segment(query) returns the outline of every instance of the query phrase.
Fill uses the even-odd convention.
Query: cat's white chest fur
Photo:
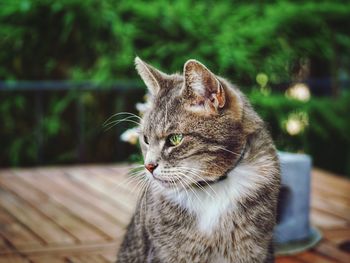
[[[195,214],[196,216],[198,227],[201,232],[205,234],[209,234],[217,228],[220,220],[224,220],[224,217],[230,212],[234,211],[237,207],[237,200],[241,199],[250,194],[256,189],[263,178],[257,171],[253,165],[240,165],[230,172],[225,180],[204,187],[204,189],[199,188],[181,192],[176,194],[170,195],[171,199],[179,204],[189,211]]]
[[[211,187],[205,186],[207,193],[200,189],[196,190],[196,195],[189,197],[192,199],[185,203],[187,209],[195,213],[197,218],[198,223],[198,227],[202,232],[209,233],[214,230],[220,219],[222,215],[225,215],[231,208],[232,210],[234,204],[226,191],[220,191],[223,190],[218,187],[213,185]],[[218,182],[222,188],[226,188],[223,182]]]

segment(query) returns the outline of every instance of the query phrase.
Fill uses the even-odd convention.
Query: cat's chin
[[[169,180],[158,178],[160,177],[153,176],[154,183],[155,183],[165,189],[171,189],[178,188],[177,185],[178,185],[177,182],[179,180]]]

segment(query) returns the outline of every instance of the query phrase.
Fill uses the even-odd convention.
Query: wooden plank
[[[33,172],[25,175],[27,176],[20,175],[19,178],[24,180],[34,188],[38,189],[37,190],[47,194],[56,202],[63,206],[67,209],[73,214],[78,217],[87,224],[96,229],[108,240],[112,240],[117,237],[122,235],[124,233],[123,229],[114,222],[102,215],[97,211],[91,208],[89,204],[78,199],[71,198],[65,190],[66,189],[61,189],[54,184],[54,183],[43,176],[38,178],[37,176],[33,176]],[[39,179],[40,184],[36,183]]]
[[[350,191],[350,181],[347,177],[339,175],[323,170],[319,168],[313,168],[312,171],[312,176],[318,180],[325,182],[327,186],[333,185],[337,187],[340,189],[344,190],[344,192],[346,192]]]
[[[107,252],[102,254],[102,257],[108,262],[115,263],[116,261],[117,255],[117,251],[110,251],[112,252]]]
[[[350,254],[343,252],[336,247],[336,246],[325,240],[322,241],[324,242],[322,242],[314,248],[314,250],[321,254],[331,258],[339,262],[346,263],[348,263],[350,258]]]
[[[29,260],[26,259],[19,256],[13,255],[10,255],[6,256],[0,256],[0,263],[29,263]]]
[[[144,181],[140,178],[138,178],[134,175],[126,175],[122,177],[113,176],[116,178],[118,178],[118,180],[113,179],[110,175],[104,174],[95,174],[95,177],[99,180],[105,182],[109,187],[109,191],[116,193],[120,196],[124,196],[129,200],[128,202],[129,204],[132,200],[132,204],[136,202],[138,198],[141,191],[141,187],[144,183]]]
[[[23,202],[27,203],[39,211],[49,219],[71,234],[75,239],[76,242],[83,242],[102,241],[104,240],[103,236],[98,234],[98,232],[86,225],[80,220],[75,217],[66,209],[59,204],[50,199],[48,195],[38,191],[27,184],[14,176],[3,176],[0,180],[0,185],[13,193],[17,193],[21,197]]]
[[[312,196],[312,198],[317,199],[325,200],[330,204],[334,206],[334,207],[338,209],[342,209],[346,211],[350,211],[350,199],[349,199],[342,197],[336,196],[329,194],[326,192],[318,191],[313,189]]]
[[[15,170],[17,175],[13,177],[10,170],[0,170],[0,187],[4,188],[3,192],[16,200],[42,215],[44,221],[53,222],[62,229],[71,234],[76,240],[81,240],[82,244],[62,243],[53,243],[48,246],[43,246],[44,242],[22,224],[23,218],[19,217],[20,221],[16,221],[16,216],[6,209],[4,215],[0,212],[0,224],[7,221],[5,230],[0,226],[0,250],[7,245],[1,241],[1,235],[7,234],[17,245],[21,245],[20,239],[24,235],[23,243],[25,247],[20,247],[22,253],[30,258],[31,263],[94,262],[115,262],[118,247],[124,233],[124,228],[133,212],[136,201],[136,194],[130,195],[132,186],[123,183],[127,175],[128,167],[111,165],[105,166],[98,166],[94,166],[55,168],[26,169]],[[348,186],[338,186],[343,184],[350,185],[347,180],[336,178],[334,183],[326,173],[316,170],[313,180],[311,222],[323,230],[324,238],[315,249],[293,256],[276,258],[276,263],[307,263],[344,262],[349,259],[349,254],[340,250],[336,245],[349,239],[350,227],[349,212],[350,202]],[[12,254],[11,250],[7,250],[6,258],[0,252],[0,263],[4,262],[9,263],[8,258],[13,257],[15,263],[29,261]],[[85,228],[90,229],[99,236],[100,240],[91,239],[91,244],[88,237],[77,237]],[[37,243],[30,246],[25,245],[33,236]],[[69,217],[68,222],[60,221],[62,214]],[[110,229],[113,229],[118,226],[117,234],[111,233]],[[4,198],[4,195],[0,195],[0,204]],[[41,227],[41,222],[37,227]]]
[[[127,175],[130,171],[130,170],[135,168],[139,165],[131,164],[120,164],[116,165],[104,165],[100,167],[102,169],[106,171],[106,173],[111,175],[112,176]]]
[[[329,173],[319,169],[313,169],[312,172],[312,185],[316,184],[324,189],[345,197],[346,198],[350,199],[350,184],[349,180],[339,176],[329,176]]]
[[[125,211],[120,211],[122,207],[118,207],[115,203],[111,203],[109,199],[107,199],[105,195],[102,195],[98,192],[86,187],[86,185],[82,183],[78,183],[69,179],[70,177],[67,175],[69,172],[65,170],[60,173],[54,173],[50,174],[50,180],[58,187],[65,190],[69,196],[73,199],[78,199],[86,204],[91,207],[99,213],[104,215],[112,221],[119,225],[123,226],[128,223],[129,220],[123,221],[123,217],[120,216],[120,214],[124,214]],[[85,173],[84,180],[85,181],[89,180],[91,176],[87,176]]]
[[[340,194],[339,193],[336,189],[326,188],[328,187],[323,185],[320,188],[318,184],[313,184],[311,194],[311,196],[315,196],[326,197],[330,199],[332,199],[332,201],[339,203],[343,206],[349,208],[350,206],[350,198],[346,197],[348,195],[344,193]]]
[[[301,260],[302,262],[309,263],[336,263],[338,262],[328,257],[323,256],[312,251],[306,251],[308,252],[304,252],[295,256],[296,258]]]
[[[348,227],[349,228],[331,229],[324,229],[322,232],[325,238],[333,243],[338,245],[339,244],[344,242],[350,240],[350,228]]]
[[[78,171],[67,171],[71,178],[77,182],[84,185],[90,189],[103,195],[106,200],[110,200],[112,202],[121,210],[120,212],[127,215],[124,219],[123,223],[129,222],[130,216],[133,212],[136,206],[136,200],[135,195],[128,195],[125,193],[121,192],[115,187],[108,182],[96,176],[89,176],[89,180],[87,180],[84,171]]]
[[[323,229],[327,229],[338,228],[346,227],[349,223],[347,221],[343,219],[328,213],[328,211],[319,210],[312,207],[310,217],[312,224]]]
[[[279,256],[281,257],[277,257],[275,260],[276,263],[303,263],[303,261],[291,256]]]
[[[118,241],[100,243],[90,244],[85,244],[79,245],[81,244],[71,245],[52,245],[45,247],[40,247],[38,248],[21,250],[21,253],[26,255],[29,257],[50,256],[61,257],[68,255],[83,254],[100,253],[110,255],[108,254],[115,253],[116,254],[122,240],[116,240]]]
[[[100,255],[89,255],[87,256],[71,256],[69,257],[69,261],[73,263],[110,263]]]
[[[333,214],[338,217],[343,219],[349,222],[350,220],[350,209],[346,209],[341,207],[328,199],[327,197],[321,198],[322,197],[313,196],[311,200],[311,206],[320,210],[325,211],[328,213]]]
[[[8,241],[13,246],[19,249],[24,248],[32,248],[41,246],[45,243],[29,230],[21,224],[12,216],[9,213],[2,209],[0,209],[0,220],[1,224],[0,231],[0,235]],[[0,250],[0,254],[9,251],[7,250]]]
[[[113,192],[116,191],[120,192],[124,194],[132,194],[131,198],[135,194],[130,191],[131,190],[133,185],[136,181],[128,174],[128,170],[130,170],[130,168],[120,169],[113,170],[103,167],[93,167],[88,169],[82,168],[86,172],[90,174],[94,177],[101,179],[109,185],[112,190],[113,188]]]
[[[62,242],[65,243],[74,243],[74,239],[67,233],[60,228],[55,224],[45,219],[46,218],[31,207],[23,202],[11,193],[0,189],[0,207],[4,208],[4,209],[19,221],[23,225],[27,227],[47,244]]]
[[[29,259],[34,263],[67,263],[67,261],[65,257],[59,257],[55,255],[47,255],[43,256],[38,256],[30,257]]]
[[[115,185],[121,190],[127,193],[135,194],[131,191],[134,189],[135,182],[139,180],[138,176],[134,174],[133,173],[135,167],[131,166],[124,166],[122,167],[107,167],[103,170],[99,171],[98,170],[94,173],[96,174],[103,177],[110,182]]]
[[[7,245],[5,241],[1,236],[1,229],[3,226],[2,227],[2,222],[0,218],[1,225],[0,230],[0,255],[2,251],[3,252],[8,252],[12,251],[11,247],[8,246],[8,243]]]

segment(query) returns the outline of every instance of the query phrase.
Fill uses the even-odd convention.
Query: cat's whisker
[[[147,197],[148,193],[151,183],[149,180],[147,180],[148,184],[147,182],[146,187],[144,191],[145,191],[145,195],[144,200],[145,204],[144,209],[146,214],[147,210]]]
[[[118,112],[109,117],[109,119],[115,116],[120,115],[131,115],[135,116],[139,118],[141,118],[141,117],[131,112],[127,112],[125,111],[123,112]]]
[[[141,167],[136,167],[129,169],[128,173],[135,172],[136,171],[140,171],[144,170],[144,166],[139,166]]]
[[[205,171],[204,170],[190,167],[182,166],[176,166],[179,168],[186,169],[188,172],[188,170],[191,171],[201,174],[210,175],[208,176],[212,175],[216,175],[215,174],[211,172]],[[215,165],[219,168],[221,168],[221,167],[215,164],[213,165]],[[204,179],[203,177],[202,179]]]
[[[141,200],[140,207],[141,210],[144,210],[145,214],[147,211],[146,212],[147,206],[147,196],[148,190],[150,183],[148,180],[144,180],[143,185],[142,183],[142,188],[139,193],[138,199]]]
[[[144,178],[145,178],[145,173],[142,171],[140,171],[140,172],[132,174],[132,176],[129,176],[125,178],[114,187],[113,187],[112,191],[116,191],[115,190],[123,185],[124,187],[126,186],[127,188],[129,184],[136,184],[136,183]]]
[[[140,123],[136,121],[129,117],[128,118],[120,119],[112,121],[103,126],[104,128],[108,128],[108,127],[112,126],[112,127],[123,122],[129,122],[135,124],[139,126],[140,124]]]
[[[177,166],[177,167],[190,169],[196,171],[197,171],[203,174],[207,174],[212,175],[213,173],[200,169],[186,166]],[[220,166],[214,163],[211,163],[211,165],[215,165],[216,167],[221,168]]]
[[[179,182],[180,183],[182,187],[185,192],[187,200],[189,200],[191,207],[193,204],[193,203],[192,199],[189,194],[186,187],[185,186],[180,179]],[[183,213],[183,210],[181,210],[181,213]]]
[[[138,122],[131,119],[131,117],[127,117],[127,118],[115,120],[108,123],[103,126],[103,127],[105,130],[106,131],[123,122],[127,122],[135,124],[138,126],[140,126],[142,125]]]
[[[133,176],[137,174],[147,173],[146,172],[144,169],[137,169],[139,170],[130,171],[126,174],[129,176]]]
[[[139,181],[138,179],[138,183],[137,181],[133,188],[132,192],[133,192],[138,189],[140,192],[140,189],[145,180],[141,180],[145,178],[145,176],[142,177],[142,179],[141,177]]]
[[[117,122],[119,123],[115,123],[114,125],[109,126],[109,127],[104,129],[103,131],[106,132],[108,131],[117,125],[121,123],[122,122]],[[127,122],[133,123],[135,122],[128,121],[124,121]]]
[[[201,204],[202,204],[202,200],[200,199],[198,195],[195,191],[191,186],[190,184],[188,188],[189,190],[190,188],[190,190]],[[191,182],[194,183],[196,183],[196,181],[189,177],[184,173],[180,171],[177,171],[177,173],[179,173]]]
[[[131,170],[140,168],[144,168],[144,165],[142,164],[138,165],[133,165],[128,169]]]
[[[229,150],[223,147],[217,146],[212,146],[215,148],[220,149],[235,155],[238,156],[240,156],[240,154]]]
[[[129,171],[139,170],[140,169],[144,169],[144,165],[138,165],[140,166],[136,166],[129,169]]]
[[[116,117],[120,115],[127,115],[137,118],[137,119],[142,120],[141,117],[140,117],[133,113],[129,112],[120,112],[115,114],[114,114],[105,120],[103,124],[104,125],[110,120],[115,117]]]
[[[201,181],[205,183],[214,194],[214,195],[218,196],[218,195],[214,189],[204,178],[199,175],[194,173],[195,172],[187,171],[190,173],[200,180]],[[212,198],[214,199],[214,197],[210,194],[209,193],[204,187],[197,184],[195,184],[199,187],[204,191]]]
[[[130,181],[126,183],[125,186],[127,186],[128,190],[130,194],[133,194],[137,187],[135,186],[140,182],[138,181]],[[132,186],[132,187],[130,186],[131,184]]]
[[[102,126],[105,127],[111,124],[112,123],[122,120],[131,120],[135,121],[134,118],[136,117],[132,116],[125,116],[127,117],[118,118],[113,120],[113,119],[109,121],[105,121]],[[138,118],[137,120],[139,120]],[[139,121],[138,123],[140,123]]]
[[[172,184],[172,186],[171,186],[176,192],[179,197],[179,193],[178,190],[176,186],[176,183],[174,178],[168,178],[171,180]]]
[[[193,182],[193,186],[197,186],[199,188],[210,197],[210,198],[215,199],[214,196],[213,196],[201,185],[197,183],[199,182],[193,179],[187,175],[185,176],[188,176],[188,179],[192,179],[191,181]],[[204,181],[209,187],[209,185],[205,180],[200,177],[197,176],[197,178],[201,180],[202,181]],[[213,191],[215,192],[213,193],[217,195],[215,191]],[[192,175],[196,176],[195,174]]]
[[[177,196],[180,197],[180,193],[177,186],[176,185],[175,179],[173,178],[170,179],[173,184],[173,186],[171,186],[175,191]],[[188,193],[186,189],[183,185],[180,179],[179,182],[183,187],[183,188],[185,191],[186,197],[189,197]],[[183,214],[182,208],[180,211],[180,214]]]
[[[125,183],[125,181],[133,181],[135,182],[138,178],[139,176],[143,176],[143,172],[141,171],[137,172],[135,172],[131,174],[127,174],[127,177],[123,178],[123,180],[117,184],[119,186]]]
[[[144,169],[139,168],[138,170],[133,171],[129,171],[127,175],[133,175],[137,174],[141,172],[144,172],[145,173]]]
[[[205,183],[216,196],[218,196],[218,195],[211,185],[210,185],[208,181],[199,174],[193,171],[187,171],[191,174],[195,176],[202,181],[205,182]]]
[[[211,190],[211,192],[212,190],[217,197],[219,195],[216,192],[208,182],[204,178],[194,171],[192,169],[194,168],[186,167],[181,167],[181,168],[195,176],[202,181],[206,183]],[[205,173],[207,172],[202,171],[198,169],[197,169],[200,172]]]
[[[203,174],[213,175],[211,174],[214,174],[207,171],[205,171],[201,169],[191,167],[183,166],[178,166],[176,167],[188,169],[195,171],[197,171]],[[216,165],[215,163],[214,165]]]
[[[140,181],[138,182],[132,187],[131,192],[134,196],[136,194],[138,197],[142,189],[142,184],[143,186],[144,181]]]
[[[135,176],[146,172],[143,170],[139,170],[137,171],[133,171],[128,173],[127,175],[130,177],[135,177]]]

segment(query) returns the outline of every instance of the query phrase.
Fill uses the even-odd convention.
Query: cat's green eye
[[[167,141],[168,145],[171,146],[175,146],[179,145],[182,141],[183,139],[183,135],[181,134],[172,134],[168,136]]]

